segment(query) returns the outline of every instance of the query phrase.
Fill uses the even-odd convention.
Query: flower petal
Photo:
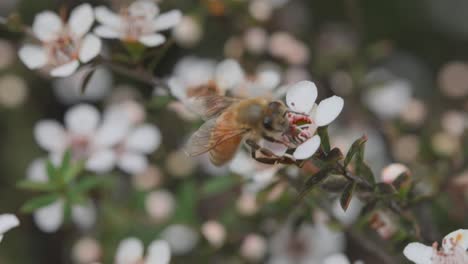
[[[293,154],[294,158],[301,160],[307,159],[313,155],[317,150],[320,146],[320,142],[321,142],[319,135],[315,135],[296,148],[296,149]]]
[[[168,80],[168,84],[171,94],[178,99],[178,100],[183,101],[187,99],[187,86],[184,86],[181,82],[181,81],[176,78],[171,78]]]
[[[62,21],[58,15],[50,11],[45,11],[36,15],[32,27],[32,29],[36,37],[43,42],[47,42],[56,39],[63,27]]]
[[[126,118],[122,118],[121,114],[119,119],[115,117],[117,116],[113,116],[113,113],[107,113],[102,124],[98,129],[94,138],[94,144],[101,147],[110,147],[114,146],[120,142],[124,140],[128,133],[130,126],[130,121]]]
[[[444,248],[445,253],[447,253],[451,251],[454,245],[462,247],[465,252],[468,248],[468,229],[460,229],[450,233],[444,237],[442,244],[443,250]]]
[[[145,264],[167,264],[170,262],[171,254],[169,243],[164,240],[156,240],[151,243],[148,247],[148,253],[147,258],[145,262]]]
[[[86,104],[80,104],[75,106],[66,112],[65,117],[65,123],[67,128],[73,133],[79,135],[89,135],[93,133],[96,129],[99,121],[100,115],[97,109],[93,106]]]
[[[104,25],[114,29],[119,29],[120,27],[121,29],[122,21],[121,17],[104,6],[99,6],[94,9],[95,11],[95,16],[97,21]]]
[[[47,63],[47,56],[46,52],[42,47],[34,45],[25,45],[19,50],[18,55],[22,62],[30,69],[35,69],[40,68],[46,65]]]
[[[130,5],[128,9],[129,15],[133,17],[140,17],[145,19],[146,20],[151,20],[159,14],[159,8],[153,1],[147,0],[138,0],[140,1],[135,1],[131,4]]]
[[[147,158],[144,155],[136,153],[128,152],[124,152],[126,153],[123,153],[118,161],[118,166],[124,171],[132,175],[142,173],[147,168],[148,164]]]
[[[117,249],[115,260],[115,264],[123,264],[136,263],[140,261],[142,259],[144,250],[142,242],[136,238],[131,237],[133,238],[128,238],[121,241]]]
[[[153,47],[158,46],[162,44],[166,41],[166,39],[163,35],[159,34],[151,34],[147,35],[144,35],[139,38],[139,42],[148,47]]]
[[[288,148],[288,147],[283,144],[278,143],[269,141],[262,139],[261,139],[258,144],[262,147],[271,151],[276,155],[279,156],[283,156],[286,152]]]
[[[38,144],[44,149],[51,152],[59,152],[63,151],[66,147],[67,143],[67,136],[65,131],[61,124],[53,120],[42,120],[44,121],[39,121],[36,125],[34,129],[34,136]]]
[[[96,221],[96,209],[94,205],[91,201],[88,201],[88,202],[82,205],[81,204],[73,205],[72,208],[71,215],[73,220],[80,228],[84,229],[88,229],[92,227]]]
[[[46,163],[44,159],[40,158],[38,158],[33,161],[29,166],[27,170],[27,179],[32,181],[39,182],[46,182],[48,181],[48,177],[46,171]]]
[[[90,29],[94,21],[94,13],[92,8],[90,4],[82,4],[73,9],[70,16],[68,23],[71,32],[77,37],[81,37],[85,35]]]
[[[9,230],[19,225],[19,221],[17,217],[15,215],[11,214],[1,214],[0,217],[0,235],[2,235]]]
[[[50,73],[52,77],[65,77],[69,76],[75,72],[79,66],[79,64],[78,60],[74,60],[65,64],[64,64],[52,69]]]
[[[289,108],[290,108],[294,111],[304,113],[309,113],[313,106],[317,97],[317,89],[316,85],[312,82],[308,81],[302,81],[295,84],[288,89],[286,96],[286,102]]]
[[[158,128],[154,125],[144,124],[146,125],[141,125],[133,130],[129,136],[126,142],[126,146],[130,151],[141,152],[148,154],[154,151],[160,145],[161,141],[161,134]]]
[[[175,26],[179,23],[182,17],[182,13],[178,10],[173,10],[168,12],[167,12],[160,15],[153,21],[153,29],[156,31],[161,31],[166,30]]]
[[[86,162],[86,169],[98,173],[102,173],[109,172],[114,166],[116,161],[116,157],[114,152],[110,150],[107,149],[103,150],[97,151],[90,155],[90,156]]]
[[[83,40],[82,45],[79,52],[79,58],[81,62],[86,63],[97,56],[100,53],[102,45],[101,40],[93,34],[87,34]]]
[[[417,264],[432,264],[433,249],[433,248],[422,244],[420,243],[414,242],[407,245],[402,253],[406,256],[405,257]]]
[[[341,253],[337,253],[332,255],[327,257],[327,258],[323,260],[323,264],[350,264],[350,262],[346,256],[343,254]]]
[[[98,26],[94,29],[94,33],[98,36],[102,38],[111,39],[119,39],[121,36],[120,32],[110,27],[100,25],[102,26]]]
[[[333,96],[328,98],[321,101],[317,107],[315,117],[315,121],[318,127],[319,126],[325,126],[329,124],[336,119],[341,112],[343,108],[344,104],[344,100],[340,97],[336,96]]]
[[[215,76],[216,80],[216,83],[221,89],[226,90],[233,88],[239,85],[244,81],[245,77],[244,71],[241,67],[238,62],[232,59],[227,59],[220,63],[216,68]]]
[[[33,217],[35,222],[39,229],[44,232],[51,233],[57,231],[61,225],[63,221],[64,213],[64,202],[61,198],[53,203],[44,207],[40,208],[34,212]]]

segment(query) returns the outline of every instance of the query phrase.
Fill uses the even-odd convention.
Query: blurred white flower
[[[150,192],[147,196],[145,200],[145,208],[150,217],[157,222],[162,222],[168,220],[171,216],[174,210],[176,203],[172,193],[166,190],[160,190],[156,191]]]
[[[26,100],[29,92],[28,87],[24,79],[20,77],[15,75],[8,74],[0,77],[0,105],[9,108],[14,108],[19,106],[23,104]]]
[[[245,258],[253,262],[257,262],[263,259],[266,254],[267,250],[267,243],[265,239],[265,238],[260,235],[252,233],[253,234],[248,234],[244,239],[241,245],[240,252],[241,255]]]
[[[413,98],[404,108],[400,114],[403,121],[414,126],[422,125],[425,120],[427,113],[427,108],[425,104],[421,100],[415,99]]]
[[[167,156],[166,161],[166,168],[171,175],[175,177],[181,178],[189,176],[194,170],[196,167],[196,163],[194,159],[192,159],[181,150],[177,150],[172,152]]]
[[[409,173],[409,168],[404,165],[400,163],[394,163],[387,165],[382,171],[381,175],[381,179],[384,183],[391,184],[403,173]]]
[[[12,65],[15,60],[15,53],[13,45],[5,39],[0,39],[0,54],[3,54],[0,58],[0,70],[6,69],[8,67]]]
[[[468,230],[464,229],[460,229],[445,236],[442,242],[442,249],[437,248],[439,243],[435,242],[432,247],[416,242],[411,243],[406,246],[403,252],[408,259],[417,264],[432,264],[455,263],[468,263],[468,255],[467,251],[468,247]]]
[[[287,116],[293,128],[291,132],[284,134],[282,140],[283,144],[262,140],[260,143],[261,146],[270,150],[277,156],[283,156],[289,148],[294,148],[293,157],[298,160],[302,160],[307,159],[313,155],[320,146],[321,138],[315,134],[317,127],[326,126],[336,119],[343,109],[344,103],[343,99],[337,96],[333,96],[323,100],[318,105],[314,104],[317,97],[317,89],[314,83],[309,81],[301,81],[289,88],[286,95],[286,104],[292,112],[288,112]]]
[[[15,215],[11,214],[0,214],[0,242],[1,242],[5,233],[11,229],[19,225],[19,221],[18,219]]]
[[[132,180],[133,186],[138,190],[149,190],[158,186],[163,182],[163,176],[162,172],[159,168],[159,167],[153,165],[149,165],[146,169],[146,170],[141,173],[136,173],[138,174],[133,175]]]
[[[177,25],[181,19],[182,15],[179,10],[174,10],[161,14],[158,6],[153,1],[145,0],[138,0],[129,5],[128,8],[122,8],[119,15],[103,6],[95,7],[96,20],[102,24],[94,29],[95,34],[103,38],[114,39],[119,39],[124,42],[133,43],[138,42],[148,47],[154,47],[163,44],[166,40],[165,36],[157,32],[170,29]]]
[[[302,264],[311,263],[323,263],[324,259],[329,256],[344,251],[345,238],[343,233],[330,230],[324,223],[317,223],[314,225],[302,224],[295,233],[291,225],[292,224],[286,224],[271,238],[269,247],[270,247],[271,256],[268,262],[269,264],[292,263]]]
[[[54,80],[53,85],[55,95],[59,98],[62,103],[69,104],[76,103],[82,101],[89,101],[93,102],[101,99],[108,95],[111,89],[113,80],[111,72],[106,67],[98,67],[95,69],[91,69],[85,66],[74,74],[68,77]],[[82,90],[85,79],[90,71],[94,71],[86,86],[83,93]]]
[[[441,120],[441,124],[443,129],[448,133],[456,137],[458,137],[462,136],[464,132],[468,129],[468,117],[465,111],[465,113],[453,110],[450,110],[442,114]]]
[[[250,216],[254,214],[258,211],[259,207],[259,205],[257,201],[255,193],[249,192],[243,192],[239,197],[236,203],[237,210],[238,210],[240,214]]]
[[[230,90],[231,94],[237,97],[246,98],[260,97],[269,98],[273,99],[273,98],[278,96],[277,93],[277,89],[281,81],[281,75],[278,69],[277,69],[272,65],[260,65],[257,69],[255,73],[249,75],[245,73],[239,74],[239,76],[245,76],[238,85],[234,88]]]
[[[297,39],[289,33],[285,32],[276,32],[270,37],[268,47],[270,53],[275,57],[282,59],[288,63],[294,65],[299,65],[306,64],[309,60],[309,50],[304,43]]]
[[[266,31],[261,27],[254,27],[249,29],[245,32],[243,37],[246,49],[250,52],[254,54],[260,54],[264,52],[266,50],[268,42],[268,35]]]
[[[274,10],[281,7],[285,5],[290,0],[253,0],[249,1],[249,11],[251,16],[260,21],[266,21],[271,18],[272,15]]]
[[[163,240],[154,240],[148,247],[146,257],[144,255],[144,247],[142,242],[138,238],[131,237],[121,241],[117,249],[115,256],[115,264],[169,264],[171,257],[171,250],[168,243]]]
[[[328,257],[323,260],[323,264],[351,264],[351,263],[347,257],[343,254],[342,253],[339,253],[332,255]]]
[[[101,258],[102,254],[102,250],[101,246],[97,240],[93,238],[89,237],[83,237],[78,240],[73,246],[72,251],[72,256],[75,262],[81,264],[93,263]]]
[[[387,240],[391,238],[398,230],[397,221],[388,211],[383,210],[379,210],[375,212],[374,212],[370,220],[370,225],[378,234],[381,238]]]
[[[162,232],[161,236],[169,243],[171,250],[174,255],[183,255],[189,253],[197,244],[199,239],[199,235],[191,228],[185,225],[179,224],[174,224],[169,226]]]
[[[204,223],[201,227],[201,232],[207,240],[211,245],[217,248],[221,247],[224,243],[226,238],[226,231],[223,225],[216,221],[212,220]]]
[[[333,215],[340,221],[343,225],[348,226],[352,225],[358,218],[364,205],[358,198],[354,197],[351,200],[349,205],[346,211],[341,207],[339,199],[336,200],[333,205],[332,210]]]
[[[438,75],[438,83],[439,87],[444,94],[449,97],[454,98],[459,98],[468,95],[468,87],[466,84],[468,81],[468,67],[467,63],[454,61],[448,63],[442,67]]]
[[[461,140],[459,137],[455,137],[452,135],[446,132],[438,132],[433,135],[432,134],[431,143],[432,147],[436,153],[437,153],[444,156],[449,156],[453,155],[459,151],[461,146]]]
[[[44,11],[36,15],[33,23],[32,30],[35,37],[41,41],[41,45],[25,44],[19,51],[19,57],[29,69],[34,69],[45,68],[49,71],[51,76],[58,77],[63,77],[68,76],[76,71],[81,63],[87,63],[97,56],[101,50],[101,40],[94,35],[88,32],[94,21],[94,14],[91,5],[87,4],[82,4],[73,9],[70,14],[70,18],[66,24],[62,20],[56,13],[49,11]]]
[[[173,36],[176,42],[183,47],[189,48],[194,46],[199,43],[203,35],[203,29],[199,21],[195,17],[191,16],[183,16],[179,24],[173,28]]]

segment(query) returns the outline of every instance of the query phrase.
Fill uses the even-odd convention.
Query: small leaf
[[[51,193],[53,194],[48,194],[37,197],[32,199],[28,201],[22,206],[20,210],[25,213],[30,213],[42,207],[44,207],[54,202],[61,197],[58,193]]]
[[[47,171],[48,178],[50,182],[56,182],[59,177],[59,172],[55,166],[52,163],[50,159],[48,159],[46,163]]]
[[[399,189],[403,187],[407,187],[409,186],[411,181],[411,176],[406,172],[402,172],[392,183],[392,185],[397,189]]]
[[[63,179],[65,183],[68,183],[75,179],[83,170],[85,165],[83,161],[79,161],[68,168],[68,170],[64,172],[63,177]]]
[[[353,195],[354,189],[355,191],[356,184],[353,180],[352,182],[349,182],[347,186],[345,188],[340,198],[340,204],[343,210],[346,211],[349,206],[350,203]]]
[[[334,164],[338,161],[343,159],[343,154],[339,148],[333,148],[332,150],[328,152],[327,157],[326,155],[325,159],[328,164]]]
[[[364,135],[363,136],[355,141],[348,152],[344,161],[344,166],[347,167],[351,161],[354,155],[359,152],[367,140],[367,137],[368,136]]]
[[[143,54],[146,48],[145,47],[145,46],[138,42],[125,42],[124,45],[127,51],[134,62],[141,60]]]
[[[347,179],[340,175],[333,175],[333,174],[329,176],[322,182],[321,187],[323,189],[330,192],[334,192],[336,193],[338,192],[342,192],[345,187],[349,182]]]
[[[96,187],[101,184],[105,181],[102,176],[88,176],[80,181],[73,187],[73,191],[77,192],[78,193],[85,193]]]
[[[327,178],[329,170],[325,169],[322,169],[322,170],[313,175],[306,180],[301,191],[300,190],[298,199],[301,200],[303,199],[308,192],[310,192],[313,187],[321,182],[325,179]]]
[[[18,181],[17,186],[18,188],[27,190],[36,191],[53,191],[57,189],[57,186],[51,182],[40,182],[28,180],[23,180],[19,182]]]
[[[87,72],[86,72],[82,82],[80,86],[80,91],[82,95],[85,93],[87,88],[90,81],[94,75],[95,71],[95,67],[91,67],[93,68],[87,70]]]
[[[331,148],[330,145],[330,143],[327,126],[323,126],[325,127],[319,127],[317,131],[318,135],[320,136],[321,142],[321,146],[323,150],[325,153],[329,153]]]
[[[375,178],[373,173],[369,166],[366,163],[362,162],[359,166],[358,164],[359,170],[359,172],[358,176],[360,176],[364,178],[369,182],[372,184],[375,184]]]
[[[381,182],[382,183],[377,183],[377,190],[382,194],[395,194],[397,192],[393,185]]]

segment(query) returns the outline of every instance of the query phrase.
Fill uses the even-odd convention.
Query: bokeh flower
[[[127,238],[121,241],[117,249],[115,256],[115,264],[137,264],[141,263],[146,264],[169,264],[171,257],[171,250],[168,243],[163,240],[154,240],[148,247],[147,252],[145,257],[144,252],[144,247],[142,242],[138,238],[130,237],[132,238]]]
[[[19,221],[18,219],[15,215],[11,214],[0,214],[0,242],[1,242],[5,233],[11,229],[19,225]]]
[[[25,44],[19,51],[19,56],[23,63],[30,69],[35,69],[44,68],[49,71],[51,76],[58,77],[63,77],[68,76],[76,71],[81,63],[87,63],[97,56],[101,50],[101,42],[99,38],[88,32],[94,22],[94,14],[91,5],[87,4],[82,4],[71,11],[69,20],[66,24],[62,20],[56,13],[49,11],[44,11],[36,15],[33,23],[32,30],[33,34],[41,43],[41,45]]]

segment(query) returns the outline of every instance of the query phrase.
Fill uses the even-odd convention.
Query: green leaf
[[[106,180],[102,177],[104,176],[98,176],[92,175],[94,176],[89,176],[85,178],[80,181],[73,187],[73,191],[79,194],[80,193],[85,193],[98,186],[104,182]]]
[[[58,193],[51,193],[53,194],[48,194],[37,197],[32,199],[28,201],[22,206],[20,210],[25,213],[30,213],[34,211],[39,208],[44,207],[54,202],[61,197]]]
[[[213,178],[209,181],[204,184],[201,189],[201,193],[206,196],[222,192],[224,192],[230,189],[238,183],[238,179],[236,177],[228,176],[222,176],[220,177],[215,177]]]
[[[327,169],[323,169],[321,170],[306,180],[302,189],[299,193],[299,197],[297,198],[300,200],[302,200],[308,192],[310,192],[312,188],[327,178],[329,170]]]
[[[198,200],[196,187],[193,181],[187,181],[178,189],[177,196],[177,209],[174,214],[172,222],[176,222],[188,224],[192,224],[196,222],[196,214],[195,216],[196,209],[196,205]]]
[[[340,198],[340,204],[343,210],[346,211],[349,206],[350,203],[356,186],[356,184],[353,180],[352,182],[349,182],[347,186],[345,188]]]
[[[340,149],[336,148],[334,148],[329,152],[325,158],[326,162],[331,165],[333,165],[338,161],[343,159],[343,154]]]
[[[83,170],[85,165],[84,161],[80,161],[70,166],[69,166],[68,170],[63,172],[63,179],[65,183],[68,183],[75,179]]]
[[[393,185],[381,182],[382,183],[377,183],[376,187],[377,187],[378,192],[382,194],[395,194],[397,192]]]
[[[47,172],[48,178],[50,182],[54,182],[56,183],[59,178],[59,172],[57,168],[53,165],[50,159],[48,159],[46,163]]]
[[[363,162],[356,166],[360,169],[358,170],[357,171],[357,175],[362,177],[372,184],[375,184],[375,178],[373,173],[369,166],[365,163]],[[359,175],[358,173],[359,171]]]
[[[355,154],[361,151],[362,148],[363,150],[364,145],[367,140],[367,136],[365,135],[363,135],[363,136],[355,141],[352,145],[345,158],[344,162],[344,166],[347,167],[353,158]],[[361,154],[363,154],[362,152]]]
[[[345,187],[349,182],[347,179],[340,175],[335,175],[331,174],[333,175],[328,176],[322,183],[320,187],[325,190],[329,192],[333,192],[337,193],[338,192],[342,192]]]
[[[317,132],[320,137],[321,141],[321,145],[322,149],[325,153],[329,153],[331,148],[330,146],[330,142],[328,132],[328,126],[323,126],[325,127],[319,127],[317,131]]]
[[[134,61],[140,61],[145,50],[145,46],[138,42],[125,42],[124,45],[127,51],[131,57]]]
[[[57,189],[57,187],[54,183],[50,182],[40,182],[28,180],[23,180],[19,182],[18,181],[17,186],[18,188],[27,190],[36,191],[53,191]]]

